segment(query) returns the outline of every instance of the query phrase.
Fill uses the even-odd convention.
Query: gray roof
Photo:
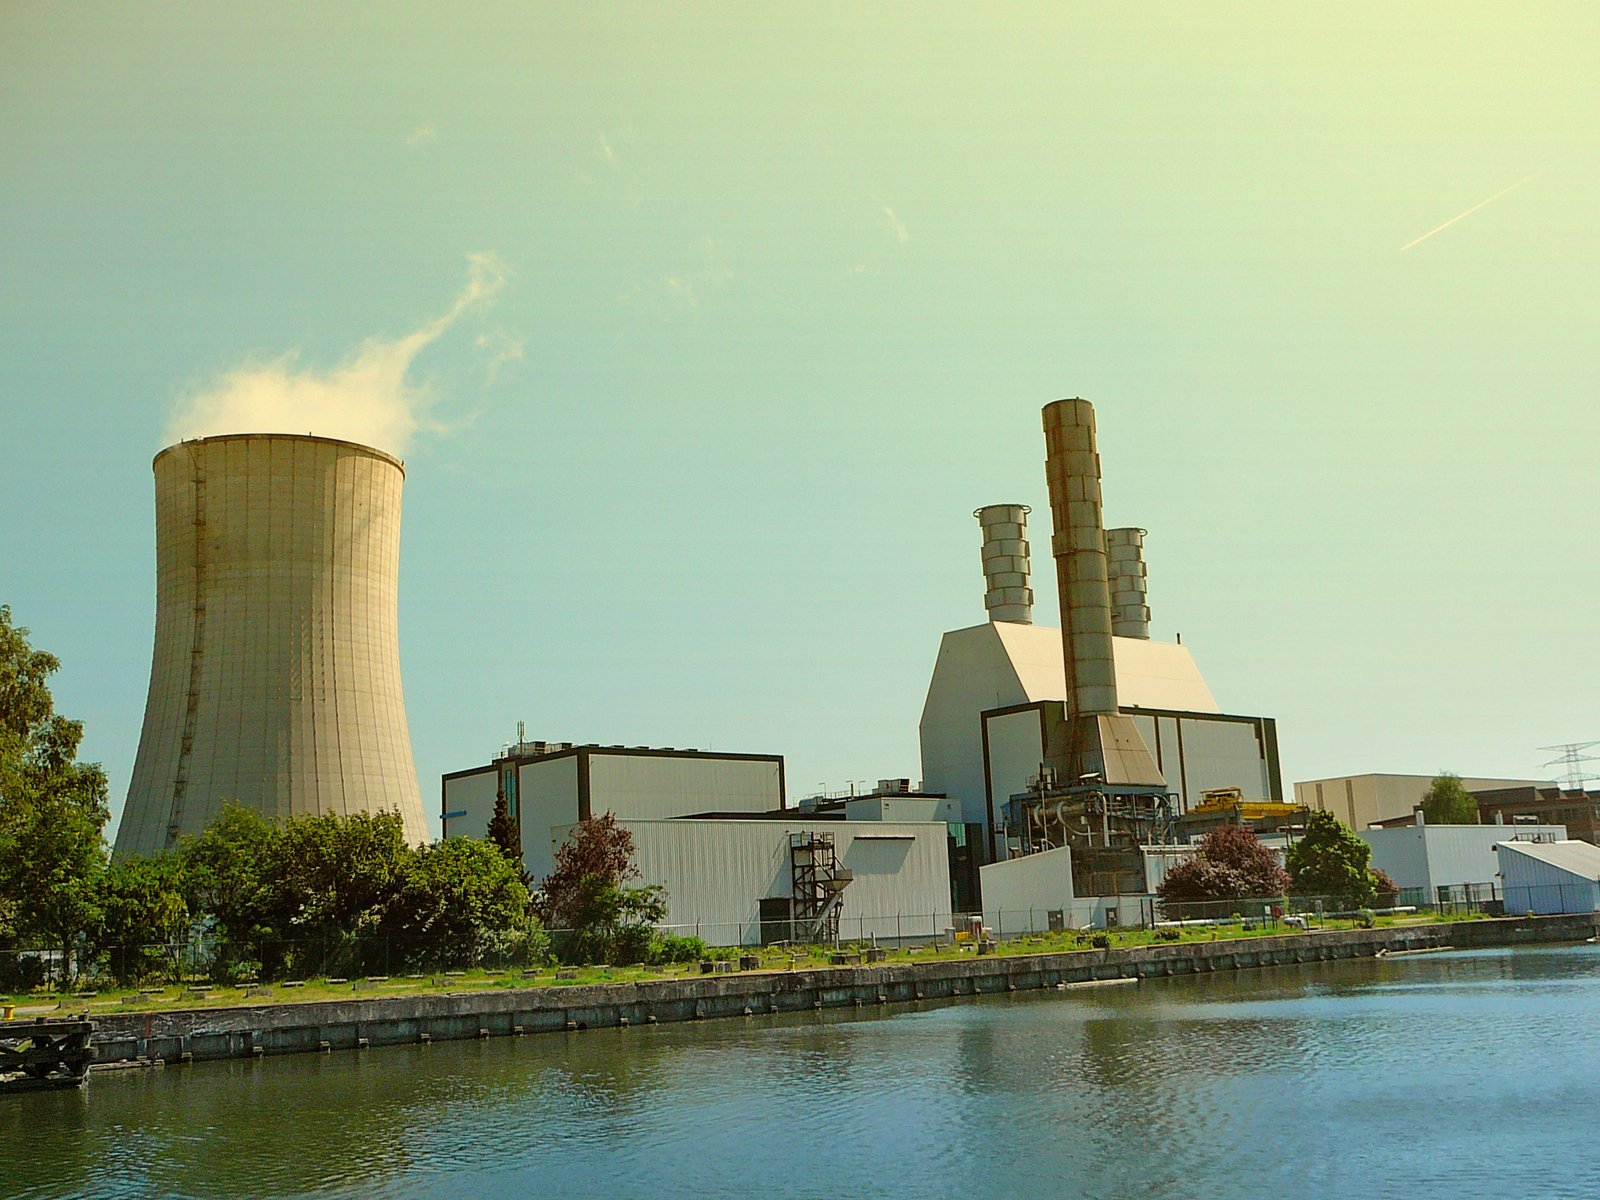
[[[1507,841],[1498,843],[1496,849],[1502,853],[1509,850],[1535,859],[1590,880],[1600,879],[1600,847],[1584,841],[1565,840],[1553,842]]]

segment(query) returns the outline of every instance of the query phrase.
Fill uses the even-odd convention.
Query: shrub
[[[1105,932],[1098,932],[1093,934],[1090,940],[1092,946],[1097,949],[1109,949],[1111,946],[1111,938],[1109,934]]]
[[[1376,916],[1373,910],[1369,908],[1362,908],[1355,913],[1354,920],[1357,927],[1369,929],[1374,927],[1376,920]]]
[[[668,963],[696,962],[706,958],[708,951],[703,939],[692,936],[680,936],[658,933],[652,938],[648,956],[645,961],[653,964]]]
[[[1163,928],[1155,931],[1154,936],[1155,940],[1166,942],[1178,942],[1181,938],[1181,930],[1174,928]]]

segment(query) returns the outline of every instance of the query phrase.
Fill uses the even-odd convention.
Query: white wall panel
[[[730,812],[766,812],[781,808],[780,764],[774,760],[716,758],[709,756],[674,756],[597,753],[590,755],[591,815],[598,816],[609,810],[622,819],[663,819],[710,811]]]
[[[554,869],[555,829],[568,827],[579,819],[578,788],[578,759],[576,754],[519,765],[518,775],[524,867],[537,884]]]
[[[711,944],[730,945],[759,943],[759,902],[764,897],[786,897],[792,894],[789,848],[790,831],[833,833],[840,865],[856,872],[841,906],[841,936],[846,939],[866,938],[925,937],[948,927],[951,918],[945,825],[763,820],[621,820],[634,837],[636,861],[643,881],[667,887],[668,924],[677,933],[697,934]]]
[[[488,824],[493,814],[498,789],[496,771],[491,766],[469,775],[443,780],[444,826],[448,837],[486,838]],[[457,813],[461,816],[448,815]]]

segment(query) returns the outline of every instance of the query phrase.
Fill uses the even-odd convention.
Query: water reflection
[[[1600,1088],[1589,1037],[1600,1003],[1600,946],[1300,965],[1085,991],[1031,993],[919,1006],[917,1011],[813,1014],[413,1047],[98,1076],[87,1091],[12,1098],[0,1114],[0,1196],[354,1197],[779,1196],[1482,1196],[1503,1194],[1513,1162],[1518,1194],[1589,1196],[1600,1190],[1600,1173],[1579,1153]]]

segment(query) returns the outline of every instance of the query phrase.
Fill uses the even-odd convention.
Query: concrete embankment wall
[[[1125,978],[1150,978],[1373,956],[1381,950],[1393,952],[1449,945],[1459,948],[1581,941],[1600,933],[1600,913],[1327,932],[1026,956],[990,956],[885,965],[744,973],[585,986],[486,990],[460,993],[165,1012],[119,1013],[95,1017],[96,1062],[103,1065],[140,1060],[203,1060],[698,1019],[905,1002],[1036,989]]]

